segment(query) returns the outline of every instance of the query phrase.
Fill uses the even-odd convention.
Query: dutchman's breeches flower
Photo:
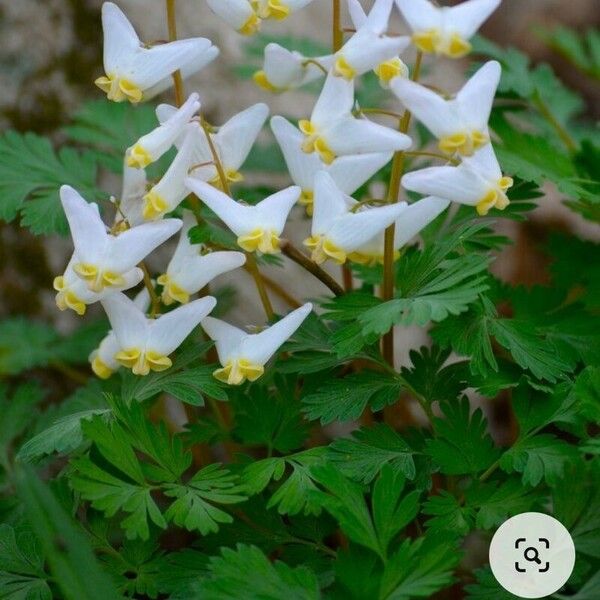
[[[97,205],[87,203],[76,190],[68,186],[62,186],[60,192],[61,200],[69,225],[74,245],[74,253],[66,273],[62,276],[55,279],[54,286],[58,291],[57,302],[60,308],[70,307],[82,314],[81,306],[98,300],[105,290],[115,291],[127,289],[139,281],[139,270],[135,267],[148,254],[174,234],[181,228],[182,222],[178,219],[171,219],[152,224],[145,224],[125,231],[117,236],[109,234],[99,214]],[[78,296],[73,274],[81,281],[93,296]]]
[[[296,331],[312,310],[312,304],[308,303],[292,312],[276,323],[257,334],[250,334],[221,320],[209,317],[202,321],[202,327],[211,339],[215,340],[217,352],[222,368],[218,369],[213,373],[216,378],[231,385],[239,385],[246,381],[254,381],[263,375],[265,365],[277,351]]]
[[[107,94],[108,99],[118,102],[127,101],[135,104],[150,98],[166,89],[172,85],[172,73],[178,70],[186,77],[198,71],[215,59],[219,52],[209,39],[197,38],[171,42],[148,47],[142,44],[134,29],[121,10],[113,2],[104,2],[102,9],[102,20],[104,36],[104,62],[105,76],[99,77],[95,82],[98,87]]]
[[[461,58],[470,52],[471,48],[470,39],[499,5],[502,0],[468,0],[451,7],[438,7],[428,0],[396,0],[397,6],[413,32],[412,41],[420,51],[455,58]]]
[[[311,259],[319,265],[329,259],[341,264],[345,263],[351,254],[380,234],[395,221],[405,209],[405,205],[400,203],[376,208],[368,208],[352,213],[356,201],[339,190],[331,176],[326,171],[320,171],[315,178],[315,186],[314,209],[311,236],[303,242],[312,251]]]
[[[118,350],[114,356],[114,360],[121,365],[132,370],[135,375],[146,375],[153,371],[162,371],[171,367],[172,362],[169,356],[184,340],[199,323],[209,314],[216,304],[216,300],[210,296],[196,300],[160,316],[156,319],[147,318],[137,305],[123,294],[118,293],[105,298],[102,302],[118,344]]]
[[[309,216],[313,215],[314,182],[316,173],[323,170],[329,173],[339,189],[346,194],[352,194],[386,164],[392,159],[392,152],[351,155],[337,158],[329,165],[325,164],[316,153],[306,154],[301,148],[304,136],[298,129],[283,117],[275,116],[270,121],[271,128],[284,156],[292,181],[301,188],[300,204],[306,206],[306,211]]]
[[[190,243],[189,232],[197,224],[194,215],[189,211],[184,211],[183,225],[177,247],[165,273],[156,280],[163,286],[162,301],[166,306],[176,302],[183,304],[189,302],[190,296],[198,292],[206,285],[219,275],[235,269],[245,264],[246,258],[242,252],[224,251],[202,253],[203,246]]]
[[[456,153],[462,156],[468,156],[489,142],[488,123],[494,97],[501,75],[501,65],[496,61],[488,61],[466,83],[453,99],[446,100],[436,93],[423,86],[406,79],[398,78],[393,80],[391,84],[392,90],[405,106],[418,119],[438,138],[440,150],[449,155]]]
[[[280,252],[280,238],[290,211],[300,196],[300,188],[295,186],[289,187],[266,198],[254,206],[246,205],[236,201],[216,188],[204,182],[188,178],[186,184],[189,190],[194,193],[217,215],[237,237],[237,243],[244,250],[248,252],[258,252],[264,254],[272,254]]]
[[[491,143],[476,152],[472,157],[464,159],[462,163],[456,167],[446,166],[428,168],[406,174],[402,179],[402,184],[406,189],[423,194],[438,196],[454,202],[476,207],[478,214],[485,215],[493,208],[502,210],[510,204],[506,192],[513,184],[512,178],[503,175],[491,145]]]
[[[309,120],[300,120],[299,127],[305,137],[301,149],[307,153],[316,152],[325,164],[330,164],[339,156],[380,152],[390,152],[408,149],[413,141],[407,135],[375,123],[367,119],[354,117],[352,113],[354,101],[354,83],[330,73],[326,81]]]
[[[132,146],[127,151],[127,163],[128,167],[143,168],[160,159],[174,144],[177,139],[181,137],[191,119],[200,109],[199,95],[194,93],[189,96],[188,100],[157,128],[142,137]]]

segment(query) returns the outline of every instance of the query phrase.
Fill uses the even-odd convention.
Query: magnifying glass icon
[[[524,554],[524,558],[528,561],[532,562],[536,562],[537,564],[541,564],[541,561],[539,557],[539,551],[534,547],[529,547],[525,549]]]

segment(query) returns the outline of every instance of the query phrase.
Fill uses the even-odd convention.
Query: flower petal
[[[413,32],[426,30],[440,28],[442,23],[442,15],[440,9],[427,0],[396,0],[396,4],[405,20]]]
[[[187,178],[184,183],[190,191],[194,193],[238,236],[244,235],[261,225],[258,213],[255,207],[247,206],[237,202],[227,195],[209,184],[192,178]]]
[[[501,0],[468,0],[455,6],[449,8],[445,16],[446,22],[446,26],[450,29],[460,34],[464,39],[468,39],[472,37],[483,23],[496,9],[500,4]]]
[[[430,196],[409,205],[396,221],[395,226],[395,232],[394,245],[395,249],[401,248],[444,211],[451,202],[446,199]]]
[[[115,72],[118,66],[123,60],[133,56],[134,52],[142,46],[135,30],[123,12],[119,9],[117,5],[111,2],[105,2],[102,6],[102,24],[104,36],[104,69],[107,74],[111,74]]]
[[[454,133],[457,128],[457,121],[460,127],[459,116],[454,101],[446,101],[438,94],[406,78],[397,77],[392,80],[390,87],[406,108],[438,138]]]
[[[326,128],[334,121],[342,117],[347,117],[351,112],[354,102],[354,85],[352,81],[348,81],[341,77],[337,77],[330,72],[327,78],[312,113],[311,120],[319,128]]]
[[[148,321],[145,315],[133,301],[123,294],[119,292],[110,295],[102,300],[102,305],[110,322],[112,329],[116,336],[120,346],[124,349],[137,348],[145,348],[148,334]]]
[[[364,26],[365,27],[379,34],[383,34],[387,30],[391,12],[394,0],[375,0]]]
[[[241,344],[243,340],[251,336],[246,332],[221,320],[211,317],[207,317],[201,322],[201,326],[209,337],[215,341],[217,353],[221,364],[224,365],[231,359],[238,358]]]
[[[235,115],[222,126],[214,137],[226,169],[240,170],[269,114],[269,107],[263,103],[258,103]]]
[[[216,304],[216,299],[210,295],[179,307],[172,311],[162,315],[156,320],[150,323],[147,348],[166,356],[172,353],[201,321],[212,311]]]
[[[207,3],[213,12],[225,21],[236,30],[240,30],[253,16],[254,12],[250,4],[247,0],[207,0]]]
[[[242,252],[228,251],[218,251],[209,253],[204,255],[196,254],[193,260],[189,260],[183,269],[173,276],[173,280],[189,294],[196,293],[218,276],[238,268],[244,265],[246,261],[246,257]]]
[[[386,153],[375,153],[356,155],[343,156],[336,159],[327,169],[339,189],[347,194],[352,194],[390,161],[393,155],[390,151]]]
[[[314,203],[311,235],[323,235],[330,229],[335,221],[348,213],[348,204],[346,196],[338,187],[330,174],[325,171],[320,171],[315,175],[314,182]]]
[[[489,61],[482,66],[466,83],[456,96],[456,104],[464,122],[469,124],[472,128],[483,132],[487,131],[488,122],[495,93],[501,77],[501,65],[496,61]]]
[[[350,14],[351,20],[356,30],[362,27],[367,20],[367,15],[362,6],[359,0],[347,0],[348,9]]]
[[[359,119],[348,117],[337,121],[327,132],[326,139],[329,146],[334,153],[339,156],[354,154],[375,153],[406,150],[413,144],[410,137],[396,130],[378,124],[366,119]]]
[[[104,224],[100,217],[97,204],[89,203],[73,188],[64,184],[60,189],[60,199],[68,222],[76,252],[81,262],[96,263],[103,255],[107,247],[109,238]]]
[[[258,216],[264,227],[273,229],[279,236],[283,230],[290,211],[300,197],[301,192],[301,188],[297,186],[290,186],[264,199],[256,205],[256,209]]]
[[[240,357],[248,359],[251,362],[259,365],[263,365],[271,358],[284,342],[290,338],[300,326],[312,310],[312,303],[307,303],[295,310],[273,325],[258,334],[251,335],[242,340],[240,351]]]
[[[493,148],[492,144],[487,144],[472,154],[472,156],[463,158],[462,164],[470,168],[489,181],[496,182],[502,177],[502,172]]]

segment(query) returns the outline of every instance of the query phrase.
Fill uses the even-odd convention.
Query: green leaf
[[[47,582],[48,576],[44,569],[44,560],[36,540],[32,532],[24,528],[17,530],[7,524],[0,524],[0,597],[4,600],[52,600],[52,593]]]
[[[440,535],[432,536],[428,535],[412,541],[407,539],[390,559],[384,569],[380,593],[380,598],[385,598],[389,600],[409,600],[413,598],[432,597],[436,592],[452,583],[453,579],[453,569],[460,559],[462,554],[454,546],[453,540]]]
[[[441,408],[445,418],[434,418],[434,424],[436,436],[427,442],[427,452],[440,468],[441,472],[449,475],[472,474],[484,471],[495,461],[499,454],[487,430],[487,424],[481,409],[477,409],[470,416],[470,406],[468,398],[464,397],[453,403],[449,402],[441,404]]]
[[[100,567],[87,540],[76,525],[66,513],[52,493],[37,477],[31,469],[21,467],[17,473],[17,492],[23,504],[27,518],[40,544],[52,575],[65,600],[117,600],[119,596],[113,586],[112,580]]]
[[[309,420],[319,419],[323,425],[336,420],[343,421],[349,421],[357,419],[369,404],[371,411],[381,410],[386,406],[396,401],[400,394],[402,387],[401,381],[394,377],[386,374],[364,371],[360,373],[352,374],[341,379],[333,379],[327,382],[315,391],[302,398],[303,410]]]
[[[401,436],[386,424],[381,423],[369,428],[362,428],[356,431],[348,438],[340,438],[331,443],[328,457],[344,475],[361,483],[369,484],[384,465],[389,465],[395,473],[402,473],[407,479],[411,480],[415,478],[416,472],[413,450]]]
[[[489,567],[485,567],[475,570],[476,582],[468,585],[465,588],[468,600],[518,600],[518,597],[510,593],[502,588],[494,576]]]
[[[240,493],[244,489],[238,485],[238,476],[232,475],[217,464],[212,464],[198,471],[185,485],[177,484],[168,484],[164,486],[165,495],[177,498],[169,507],[165,514],[166,519],[190,531],[199,531],[201,535],[217,532],[220,524],[233,522],[232,516],[218,508],[213,504],[232,504],[242,502],[247,498]]]
[[[577,449],[566,442],[550,434],[541,434],[517,441],[511,448],[502,455],[500,462],[501,468],[508,473],[517,472],[522,474],[523,484],[535,487],[544,479],[549,486],[561,484],[566,466],[578,457]]]
[[[573,30],[563,26],[553,28],[550,32],[543,32],[543,37],[555,51],[559,53],[573,64],[585,74],[596,79],[600,79],[600,33],[597,29],[589,28],[586,32]]]
[[[280,600],[287,598],[298,600],[317,600],[321,597],[316,576],[311,570],[303,566],[292,568],[280,561],[271,562],[258,547],[238,544],[235,550],[228,548],[222,548],[220,557],[211,557],[209,564],[209,576],[201,585],[196,597],[205,600],[246,600],[250,591],[253,597],[263,600]]]
[[[45,324],[30,321],[21,316],[0,322],[0,374],[15,375],[21,372],[32,368],[46,365],[51,357],[51,348],[56,344],[58,337],[52,328]]]
[[[35,234],[59,233],[63,235],[67,232],[66,220],[59,199],[58,191],[61,185],[67,184],[73,186],[90,201],[98,198],[99,194],[95,187],[96,167],[93,156],[88,153],[81,154],[70,148],[64,148],[57,153],[48,140],[31,133],[20,134],[13,131],[6,131],[0,139],[0,198],[0,218],[8,222],[14,220],[19,212],[22,214],[22,224],[27,227]]]

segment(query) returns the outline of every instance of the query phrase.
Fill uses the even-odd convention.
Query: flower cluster
[[[384,231],[393,231],[394,258],[404,246],[453,202],[475,206],[481,216],[493,208],[505,209],[512,180],[502,175],[489,139],[488,120],[501,69],[494,60],[481,67],[454,97],[446,97],[414,81],[400,56],[412,43],[419,51],[458,58],[470,50],[469,39],[500,0],[469,0],[451,9],[439,9],[425,0],[396,0],[396,4],[412,31],[412,36],[399,36],[388,30],[394,0],[377,0],[368,15],[357,0],[347,0],[355,32],[330,56],[307,57],[272,43],[265,48],[264,68],[254,75],[257,84],[279,93],[325,77],[323,87],[309,118],[300,120],[297,127],[281,116],[271,117],[270,127],[282,151],[294,184],[250,206],[232,195],[230,187],[243,180],[242,167],[270,112],[266,104],[255,104],[216,128],[204,119],[199,93],[192,93],[180,106],[160,105],[156,108],[157,126],[134,143],[125,153],[123,186],[112,225],[107,228],[96,205],[88,203],[76,190],[63,185],[61,199],[74,243],[74,252],[63,275],[55,278],[56,302],[61,310],[71,309],[83,316],[87,305],[100,301],[113,328],[90,358],[95,374],[106,379],[122,365],[138,376],[170,368],[172,353],[198,324],[215,343],[221,366],[213,375],[232,386],[261,377],[268,360],[302,323],[313,308],[307,303],[260,333],[250,334],[209,316],[217,301],[205,291],[215,277],[246,265],[256,273],[256,255],[281,253],[285,223],[298,202],[312,219],[310,236],[304,241],[315,269],[327,260],[373,265],[384,261]],[[145,46],[123,13],[108,1],[102,11],[105,75],[95,81],[111,101],[141,103],[168,88],[176,71],[183,79],[203,68],[218,55],[218,49],[203,37]],[[387,201],[356,199],[351,196],[378,171],[413,145],[405,127],[391,128],[367,118],[355,100],[355,84],[367,72],[374,71],[381,82],[438,140],[438,148],[448,164],[409,172],[402,179],[402,187],[425,196],[411,205],[390,196]],[[282,20],[311,0],[207,0],[212,10],[243,34],[253,34],[265,19]],[[228,251],[211,244],[192,244],[189,233],[202,217],[180,205],[189,197],[188,206],[198,208],[198,199],[233,233],[241,251]],[[179,241],[167,268],[153,282],[142,260],[179,231]],[[145,169],[175,147],[175,157],[159,180],[148,182]],[[146,288],[132,301],[123,293],[143,282]],[[166,218],[173,213],[182,218]]]

